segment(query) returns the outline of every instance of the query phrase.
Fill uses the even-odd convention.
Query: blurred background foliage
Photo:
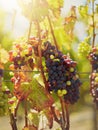
[[[81,79],[82,85],[80,89],[80,98],[78,102],[73,106],[72,106],[70,111],[73,112],[83,109],[87,106],[93,106],[92,99],[92,98],[89,92],[89,85],[90,87],[89,80],[89,75],[91,71],[91,67],[89,62],[85,56],[80,56],[78,53],[78,47],[81,42],[86,38],[89,36],[90,38],[87,44],[91,44],[92,40],[92,33],[93,29],[92,24],[92,18],[91,1],[89,0],[85,1],[85,4],[81,5],[78,7],[72,6],[67,14],[64,16],[61,15],[61,9],[62,9],[64,5],[64,1],[62,0],[55,0],[54,2],[51,0],[40,0],[40,3],[39,0],[32,0],[26,3],[26,1],[24,0],[17,0],[19,5],[21,8],[22,15],[25,17],[32,27],[27,30],[23,37],[28,38],[28,30],[31,31],[30,35],[37,35],[37,31],[34,23],[37,19],[39,21],[41,26],[41,30],[49,31],[48,32],[48,37],[47,39],[51,41],[54,45],[53,32],[60,50],[65,54],[70,54],[71,58],[76,61],[77,61],[77,69]],[[0,16],[3,20],[0,20],[0,55],[1,53],[0,62],[4,65],[4,69],[7,70],[10,62],[6,62],[6,64],[2,62],[2,59],[8,59],[8,51],[11,49],[13,41],[17,40],[16,39],[12,34],[12,30],[9,31],[5,29],[6,16],[6,12],[3,11],[5,10],[0,10]],[[95,16],[96,34],[98,31],[98,5],[96,2],[95,9]],[[9,72],[5,71],[4,72],[4,76],[3,80],[9,81],[10,77]],[[11,82],[3,82],[4,87],[5,85],[8,86],[11,90],[12,86]],[[97,44],[98,42],[98,38],[96,35],[96,39],[95,44]],[[83,33],[84,38],[82,40],[81,37],[81,33]],[[81,25],[83,25],[83,28],[84,32],[81,31]],[[52,31],[51,29],[49,21],[50,20],[52,27]],[[65,0],[65,4],[67,4],[67,1]]]

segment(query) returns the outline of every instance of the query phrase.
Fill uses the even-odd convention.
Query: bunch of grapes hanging
[[[25,42],[23,43],[16,43],[13,47],[14,49],[13,50],[9,52],[9,60],[13,63],[10,65],[10,69],[13,71],[14,71],[13,77],[11,79],[12,83],[13,81],[14,87],[14,94],[19,100],[23,100],[23,99],[27,98],[27,97],[29,93],[29,92],[30,91],[28,87],[30,87],[29,83],[30,83],[31,80],[29,74],[28,76],[28,71],[32,71],[34,67],[33,55],[32,50],[32,46],[28,44]],[[29,90],[29,91],[28,91],[26,90]]]
[[[92,72],[90,76],[91,86],[91,93],[93,97],[95,104],[96,102],[97,108],[98,106],[98,47],[93,47],[95,48],[92,48],[91,52],[89,54],[88,59],[89,59],[92,66]]]
[[[81,84],[80,79],[79,81],[79,76],[77,75],[76,68],[76,62],[72,60],[69,56],[65,55],[63,55],[61,51],[57,50],[55,46],[51,45],[51,43],[47,41],[47,42],[44,43],[44,48],[45,48],[42,53],[42,54],[45,59],[46,66],[48,73],[48,80],[47,78],[48,84],[48,88],[49,92],[55,92],[59,95],[57,96],[63,97],[66,103],[70,104],[74,104],[79,98],[79,88]]]

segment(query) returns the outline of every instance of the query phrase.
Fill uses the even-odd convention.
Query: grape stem
[[[47,15],[47,18],[50,26],[51,32],[53,37],[54,43],[57,49],[58,49],[57,41],[56,40],[53,29],[51,21],[49,15]]]

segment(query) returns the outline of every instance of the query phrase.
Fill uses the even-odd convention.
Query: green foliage
[[[36,109],[41,110],[48,107],[52,105],[53,101],[52,98],[47,95],[45,88],[40,85],[37,80],[33,78],[32,83],[32,93],[30,93],[28,98],[31,100],[32,104],[32,108],[36,107]]]
[[[30,122],[33,122],[34,126],[39,126],[39,113],[35,111],[34,113],[33,111],[28,114],[28,118]]]
[[[82,18],[88,17],[88,5],[84,5],[86,6],[80,6],[78,7],[79,11],[80,14]]]

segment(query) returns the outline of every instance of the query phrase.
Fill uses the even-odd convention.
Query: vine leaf
[[[28,120],[29,118],[30,122],[34,123],[32,124],[37,127],[39,124],[39,113],[37,112],[32,112],[28,114]]]
[[[33,78],[32,85],[32,91],[29,96],[28,98],[29,98],[32,104],[32,107],[35,108],[40,111],[46,108],[51,106],[53,103],[53,99],[46,91],[44,87],[39,84],[37,80]]]

